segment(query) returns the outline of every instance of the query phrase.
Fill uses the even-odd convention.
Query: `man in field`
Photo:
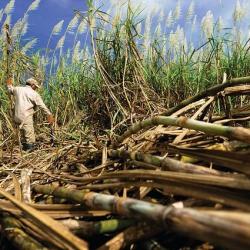
[[[8,92],[14,96],[15,108],[14,119],[20,129],[21,135],[21,141],[23,146],[23,150],[27,151],[31,151],[34,147],[35,141],[35,136],[33,120],[33,115],[36,108],[40,108],[47,116],[49,124],[53,125],[54,121],[53,116],[49,110],[44,103],[40,95],[35,91],[41,87],[38,82],[34,78],[30,78],[26,80],[26,86],[21,86],[13,87],[13,81],[10,77],[7,81]]]

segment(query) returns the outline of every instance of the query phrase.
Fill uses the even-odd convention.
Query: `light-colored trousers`
[[[19,124],[20,131],[21,137],[21,142],[24,143],[32,144],[35,143],[35,136],[33,120],[33,116],[31,115],[29,116],[28,116],[22,124]]]

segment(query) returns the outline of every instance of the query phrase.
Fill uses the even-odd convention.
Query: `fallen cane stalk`
[[[212,242],[229,249],[250,249],[250,225],[248,221],[234,219],[233,221],[220,217],[215,214],[211,215],[197,210],[183,208],[179,209],[172,206],[166,206],[128,198],[120,198],[115,196],[102,194],[91,192],[86,192],[58,187],[54,187],[50,185],[35,185],[34,190],[38,193],[57,196],[55,197],[65,198],[71,201],[87,205],[90,208],[103,209],[132,218],[145,219],[155,223],[160,226],[164,226],[167,230],[173,228],[180,232],[187,233],[192,237],[198,239]]]
[[[118,171],[111,173],[107,173],[100,176],[99,179],[106,178],[104,179],[111,178],[121,178],[125,179],[134,178],[139,178],[149,180],[156,180],[167,181],[169,180],[186,182],[191,183],[196,183],[205,184],[211,186],[217,186],[230,188],[244,190],[250,190],[250,179],[241,179],[233,177],[233,175],[230,177],[226,177],[216,176],[205,174],[196,174],[165,171],[140,170],[124,170],[122,171]]]
[[[207,174],[188,173],[182,172],[165,171],[145,170],[122,170],[124,171],[119,171],[108,173],[103,174],[97,177],[91,177],[87,178],[81,177],[77,177],[71,176],[72,180],[77,180],[77,182],[71,182],[78,185],[90,183],[96,180],[115,179],[127,179],[132,178],[134,179],[139,178],[143,180],[166,181],[175,181],[191,183],[201,184],[209,186],[217,186],[221,187],[228,188],[243,190],[250,190],[250,180],[247,178],[238,178],[233,175],[223,176],[219,176]]]
[[[189,197],[192,197],[204,200],[211,201],[228,206],[233,207],[247,211],[250,211],[250,207],[248,204],[250,200],[238,195],[232,191],[219,188],[212,187],[196,184],[179,182],[167,181],[166,180],[162,181],[147,182],[145,181],[143,182],[136,179],[136,180],[128,182],[120,182],[100,184],[91,185],[87,185],[85,189],[94,190],[103,190],[108,188],[112,189],[112,188],[135,187],[147,187],[163,189],[164,193],[168,193],[172,195],[181,195]]]
[[[242,217],[241,220],[233,219],[229,218],[229,215],[227,218],[223,218],[219,215],[212,217],[208,214],[197,213],[194,209],[175,209],[170,212],[168,216],[170,222],[169,226],[172,225],[174,229],[185,234],[195,238],[213,243],[214,242],[221,246],[223,246],[228,249],[249,249],[250,245],[249,236],[247,236],[250,232],[250,225],[247,217],[246,223],[241,223],[242,219],[245,220]]]
[[[83,250],[88,249],[88,245],[85,241],[80,239],[74,235],[69,231],[61,224],[45,214],[35,209],[24,203],[19,201],[12,196],[1,188],[0,189],[0,194],[10,201],[18,208],[22,211],[23,211],[25,215],[32,219],[35,222],[40,225],[40,227],[47,231],[47,232],[52,234],[53,236],[64,244],[65,248],[70,249],[76,249]]]
[[[172,114],[182,108],[190,104],[206,97],[215,95],[219,92],[223,90],[227,87],[229,87],[242,84],[246,84],[250,82],[250,76],[246,76],[248,77],[235,78],[227,81],[221,84],[216,85],[199,93],[198,94],[187,99],[183,101],[178,105],[170,109],[162,114],[163,115],[168,116]]]
[[[219,176],[208,174],[187,173],[183,172],[164,171],[146,170],[122,170],[124,171],[119,171],[108,173],[103,174],[97,177],[91,177],[87,178],[81,177],[76,177],[72,176],[72,179],[77,180],[77,184],[80,184],[92,182],[96,180],[113,179],[125,179],[134,178],[132,179],[138,178],[147,180],[170,181],[177,181],[190,183],[203,184],[210,186],[217,186],[226,188],[230,188],[242,190],[250,190],[250,180],[247,178],[238,178],[233,175],[223,176]]]
[[[111,233],[122,230],[123,229],[134,224],[134,222],[130,220],[113,219],[94,222],[89,222],[70,219],[66,220],[61,220],[60,222],[70,230],[77,234],[78,235],[86,236],[90,237],[91,236],[109,233]]]
[[[150,238],[153,237],[158,234],[163,230],[158,227],[140,223],[139,225],[130,227],[123,231],[107,242],[102,246],[97,249],[98,250],[116,250],[123,249],[136,242],[137,241]]]
[[[184,163],[178,160],[173,159],[168,157],[162,158],[148,154],[143,153],[139,152],[132,152],[124,150],[109,150],[108,153],[109,157],[114,158],[118,158],[135,160],[141,162],[145,162],[146,164],[150,164],[156,168],[161,168],[161,170],[165,170],[177,172],[189,173],[204,174],[208,174],[218,176],[228,176],[228,174],[221,171],[219,171],[205,167],[196,165],[189,163]]]
[[[112,146],[117,146],[121,143],[127,138],[143,129],[149,128],[157,125],[176,126],[186,128],[203,132],[208,135],[221,136],[245,142],[250,143],[250,130],[245,128],[237,127],[223,126],[221,125],[208,123],[191,119],[184,117],[175,118],[166,116],[156,116],[139,122],[130,127],[123,135],[119,136]]]
[[[3,214],[1,220],[2,231],[5,236],[17,249],[22,250],[47,250],[47,248],[43,246],[38,242],[30,236],[23,231],[19,222],[15,218],[8,215],[9,214]]]

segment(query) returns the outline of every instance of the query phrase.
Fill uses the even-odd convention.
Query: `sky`
[[[74,10],[80,10],[85,11],[87,10],[86,1],[84,0],[41,0],[40,4],[38,9],[30,13],[29,18],[29,25],[28,32],[26,36],[28,38],[34,37],[38,39],[37,47],[44,48],[46,47],[51,31],[55,24],[62,20],[64,20],[65,27],[74,16]],[[28,7],[32,2],[32,0],[15,0],[15,7],[12,14],[12,23],[14,23],[18,18],[22,17],[24,13]],[[0,0],[0,9],[5,7],[9,0]],[[58,39],[58,37],[54,39],[53,38],[51,43],[51,47],[55,46]]]
[[[87,11],[87,0],[41,0],[40,5],[38,9],[30,13],[29,18],[29,27],[25,38],[30,38],[35,37],[39,39],[35,48],[45,48],[49,38],[51,31],[55,24],[64,19],[64,29],[73,17],[75,10]],[[193,0],[194,4],[194,14],[197,18],[196,25],[197,27],[201,25],[203,18],[210,9],[213,14],[214,20],[215,23],[221,15],[224,24],[224,28],[231,28],[233,25],[233,21],[232,16],[237,0]],[[174,12],[178,0],[131,0],[133,6],[140,5],[140,9],[144,9],[142,16],[144,19],[153,12],[155,21],[161,13],[163,13],[165,20],[171,10]],[[15,7],[12,12],[12,24],[16,22],[18,18],[22,17],[28,7],[32,2],[32,0],[15,0]],[[118,3],[124,2],[124,0],[95,0],[97,5],[101,7],[104,11],[109,11],[110,14],[114,11],[114,7]],[[180,0],[181,8],[181,15],[177,23],[188,30],[189,26],[184,24],[187,10],[192,0]],[[238,1],[245,13],[244,22],[241,24],[248,31],[250,23],[247,14],[250,10],[250,0],[240,0]],[[50,47],[53,49],[56,45],[60,36],[56,36],[51,39]],[[72,46],[73,35],[67,37],[65,47],[68,47]],[[0,9],[3,9],[10,0],[0,0]],[[176,26],[172,28],[174,32]],[[3,19],[1,23],[2,24],[4,19]]]

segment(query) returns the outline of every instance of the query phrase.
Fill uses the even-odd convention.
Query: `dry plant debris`
[[[111,140],[104,135],[86,142],[67,141],[54,147],[45,144],[34,152],[21,154],[17,145],[11,150],[2,145],[0,204],[1,223],[1,233],[5,236],[0,249],[44,249],[215,249],[219,247],[227,249],[250,249],[250,243],[250,150],[250,131],[246,125],[250,117],[248,107],[228,111],[225,96],[247,94],[249,77],[232,80],[182,102],[179,106],[170,110],[160,116],[157,114],[131,126],[121,135]],[[225,115],[217,116],[214,107],[218,100],[224,101]]]

